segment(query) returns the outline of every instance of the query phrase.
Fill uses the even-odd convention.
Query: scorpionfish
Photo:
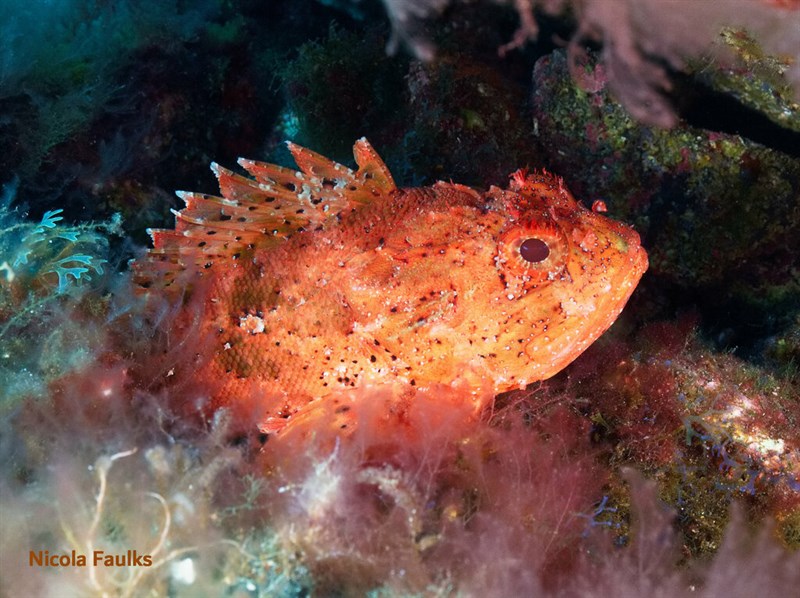
[[[365,138],[354,145],[356,171],[292,143],[287,144],[300,171],[244,159],[238,161],[251,177],[211,164],[219,182],[221,197],[179,191],[186,205],[176,216],[175,230],[150,230],[154,247],[133,264],[135,282],[152,294],[204,288],[202,327],[213,344],[209,363],[197,374],[211,386],[214,406],[256,405],[262,431],[275,432],[326,401],[354,389],[388,384],[400,388],[461,385],[473,397],[487,397],[551,377],[575,359],[615,321],[649,264],[638,234],[629,226],[606,217],[600,201],[590,210],[575,200],[559,178],[548,173],[513,172],[507,190],[492,186],[485,193],[459,184],[440,182],[424,188],[398,188],[384,163]]]

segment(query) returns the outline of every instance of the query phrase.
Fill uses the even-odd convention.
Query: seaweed
[[[71,325],[66,315],[83,305],[100,300],[102,294],[91,295],[102,287],[106,272],[105,265],[109,255],[108,236],[121,234],[121,218],[116,216],[105,222],[74,225],[65,224],[61,209],[47,210],[38,221],[23,220],[10,206],[16,192],[16,181],[4,186],[0,204],[0,355],[0,374],[5,396],[0,398],[0,405],[7,406],[13,399],[34,392],[55,375],[61,374],[75,364],[75,351],[66,352],[58,366],[42,357],[47,356],[46,344],[34,340],[43,338],[53,340],[64,335],[61,325]]]

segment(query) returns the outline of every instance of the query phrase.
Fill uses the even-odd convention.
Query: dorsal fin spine
[[[183,191],[175,192],[186,204],[182,210],[171,209],[176,219],[175,230],[155,229],[149,231],[155,245],[148,255],[134,263],[135,276],[142,286],[150,286],[159,279],[165,287],[173,282],[162,277],[162,272],[206,268],[214,259],[237,255],[241,250],[271,246],[308,227],[323,225],[332,215],[392,194],[397,188],[387,167],[364,137],[354,143],[353,153],[359,170],[354,170],[291,142],[286,143],[298,166],[298,170],[241,158],[237,162],[254,178],[248,178],[212,162],[210,168],[218,180],[222,197]]]

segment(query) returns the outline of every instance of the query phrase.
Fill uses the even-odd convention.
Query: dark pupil
[[[529,238],[520,245],[519,251],[522,258],[527,261],[533,263],[538,263],[544,261],[549,256],[550,252],[549,248],[545,242],[536,238]]]

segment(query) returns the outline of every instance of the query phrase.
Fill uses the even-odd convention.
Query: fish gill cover
[[[272,2],[241,0],[233,2],[40,2],[2,5],[0,92],[3,199],[0,216],[0,456],[0,585],[8,595],[485,595],[790,594],[800,581],[800,378],[800,288],[795,257],[800,249],[800,166],[796,85],[798,5],[790,1],[697,2],[681,13],[669,2]],[[590,347],[583,331],[604,309],[595,290],[561,296],[549,316],[546,288],[575,289],[587,272],[602,279],[622,255],[638,256],[640,240],[651,264],[615,325]],[[557,353],[546,337],[567,347],[563,362],[545,376],[527,372]],[[627,299],[633,260],[606,292]],[[549,328],[530,337],[502,335],[518,321]],[[579,326],[556,336],[560,315]],[[590,339],[610,325],[622,304],[614,307]],[[241,154],[251,177],[229,169]],[[161,229],[148,252],[145,228]]]

